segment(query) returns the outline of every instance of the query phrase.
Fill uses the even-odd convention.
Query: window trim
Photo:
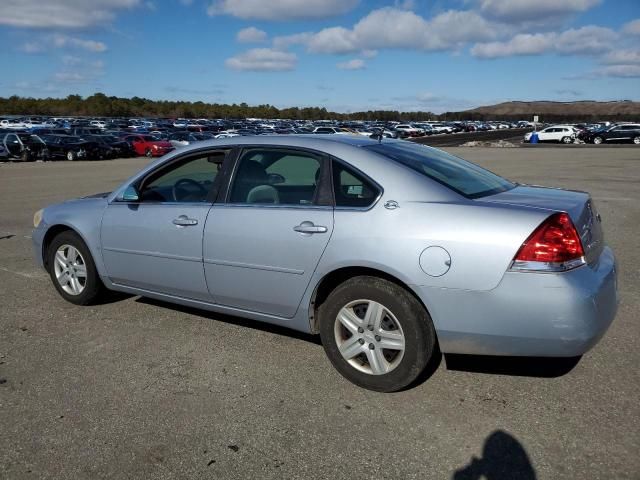
[[[141,177],[128,184],[139,190],[149,178],[171,167],[175,164],[187,160],[192,157],[201,157],[207,154],[223,151],[227,152],[221,166],[221,168],[214,180],[211,190],[207,196],[206,201],[202,202],[177,202],[155,201],[135,201],[135,202],[114,198],[111,203],[121,204],[144,205],[207,205],[211,206],[216,200],[224,184],[227,167],[229,163],[235,160],[234,156],[237,152],[237,148],[231,145],[211,148],[211,146],[189,151],[178,155],[161,164]]]
[[[326,153],[311,149],[284,145],[243,145],[239,146],[237,153],[230,168],[229,176],[225,180],[225,184],[214,204],[232,207],[248,208],[291,209],[333,209],[335,205],[333,197],[333,190],[330,191],[330,195],[333,204],[328,205],[310,204],[306,205],[286,204],[253,204],[234,202],[230,202],[230,198],[233,184],[235,182],[238,169],[241,161],[245,153],[252,150],[278,150],[307,155],[318,159],[320,163],[320,173],[319,180],[316,191],[314,196],[319,196],[319,192],[323,191],[327,194],[326,176],[325,172],[330,168],[330,163],[328,155]],[[331,182],[328,187],[332,189]]]

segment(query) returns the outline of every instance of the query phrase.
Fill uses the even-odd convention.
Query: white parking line
[[[6,268],[0,266],[0,270],[6,272],[26,278],[33,279],[43,279],[47,278],[46,274],[42,273],[35,273],[21,272],[10,270]]]

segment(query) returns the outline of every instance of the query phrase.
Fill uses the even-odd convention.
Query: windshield
[[[416,171],[468,198],[477,198],[502,192],[514,188],[514,184],[505,179],[474,164],[439,150],[409,142],[395,142],[393,143],[384,143],[363,147],[369,150],[373,151]]]
[[[43,143],[43,141],[37,135],[29,134],[16,134],[19,136],[23,143]]]

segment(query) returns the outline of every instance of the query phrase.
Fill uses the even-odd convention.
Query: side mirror
[[[140,200],[138,190],[133,185],[129,185],[125,190],[122,196],[122,201],[131,202],[136,202]]]

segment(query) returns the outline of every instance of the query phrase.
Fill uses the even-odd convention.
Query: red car
[[[124,138],[124,140],[130,143],[135,151],[139,155],[143,155],[148,157],[161,156],[173,150],[174,148],[172,144],[164,140],[158,140],[154,137],[150,135],[130,135]]]

